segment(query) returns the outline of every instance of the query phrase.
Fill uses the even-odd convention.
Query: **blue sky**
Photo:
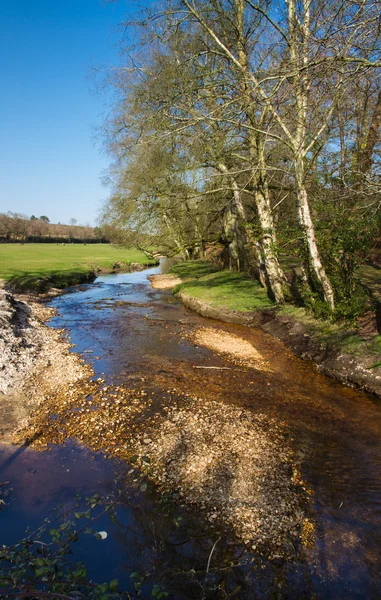
[[[52,222],[68,222],[70,218],[76,218],[78,222],[94,224],[101,202],[109,194],[100,179],[109,162],[109,157],[100,151],[101,142],[95,139],[95,129],[100,126],[107,111],[107,96],[96,92],[93,70],[117,64],[118,60],[117,43],[121,35],[118,25],[138,8],[138,3],[130,0],[105,3],[101,0],[0,0],[0,212],[14,211],[36,216],[47,215]]]

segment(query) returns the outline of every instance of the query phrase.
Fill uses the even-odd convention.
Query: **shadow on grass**
[[[92,270],[86,271],[67,271],[57,270],[52,272],[38,273],[22,272],[12,277],[6,282],[5,289],[15,292],[28,292],[32,291],[40,293],[46,292],[53,287],[62,289],[70,286],[93,281],[97,275]]]
[[[203,300],[208,301],[217,306],[239,311],[247,311],[272,308],[274,304],[269,298],[265,289],[256,281],[241,273],[226,271],[219,271],[191,281],[187,281],[175,288],[174,293],[176,294],[182,289],[194,297]]]
[[[220,270],[217,266],[212,263],[208,261],[202,260],[198,260],[194,261],[183,262],[175,265],[170,269],[170,273],[176,274],[181,278],[185,279],[190,278],[199,278],[216,272]]]
[[[376,296],[381,300],[381,268],[375,266],[363,265],[359,271],[359,277],[362,283]]]

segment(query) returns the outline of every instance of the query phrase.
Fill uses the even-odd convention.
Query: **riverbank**
[[[314,319],[305,309],[292,306],[278,307],[268,299],[262,287],[243,274],[220,271],[205,261],[194,261],[194,265],[185,263],[174,266],[163,281],[162,289],[173,289],[174,293],[185,305],[203,316],[226,322],[260,327],[265,331],[280,340],[299,357],[314,362],[322,373],[334,378],[344,384],[358,388],[381,397],[381,364],[377,366],[380,361],[381,351],[381,337],[377,332],[375,314],[370,313],[364,317],[358,328],[351,328],[344,324],[336,324]],[[157,289],[161,288],[160,275],[152,278],[151,284]]]
[[[61,289],[82,283],[92,282],[99,273],[126,272],[142,269],[157,263],[155,259],[150,259],[140,251],[133,249],[118,248],[107,244],[32,244],[0,244],[0,284],[13,293],[26,293],[30,292],[45,293],[53,288]]]
[[[41,299],[31,296],[15,296],[0,288],[0,437],[3,442],[11,441],[15,431],[26,424],[31,413],[52,394],[65,395],[70,385],[87,380],[92,374],[92,369],[76,354],[70,352],[71,344],[64,337],[65,331],[50,328],[44,323],[54,315],[54,310],[45,306]]]

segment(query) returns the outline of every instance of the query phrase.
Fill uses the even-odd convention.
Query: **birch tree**
[[[148,214],[155,214],[157,225],[165,230],[176,248],[195,247],[216,235],[217,228],[222,228],[229,247],[231,267],[246,268],[250,226],[254,213],[259,225],[259,234],[253,237],[268,289],[277,302],[283,302],[288,294],[287,281],[279,264],[275,217],[282,228],[282,204],[287,197],[287,219],[293,202],[309,283],[333,311],[340,294],[334,288],[335,267],[320,225],[324,197],[342,202],[345,210],[346,195],[371,194],[364,182],[375,185],[376,161],[381,113],[377,73],[380,68],[379,2],[334,0],[329,4],[311,0],[167,0],[144,22],[145,52],[140,45],[131,69],[120,69],[116,86],[124,99],[111,128],[113,152],[122,157],[120,167],[132,173],[127,155],[132,144],[141,147],[140,167],[149,171],[150,147],[172,147],[181,163],[181,176],[175,164],[170,165],[163,180],[157,171],[143,195],[150,198]],[[366,110],[362,110],[361,91],[354,107],[349,95],[368,78],[373,82]],[[360,172],[361,185],[348,191],[348,171]],[[354,137],[352,130],[354,122],[362,124]],[[147,34],[150,23],[156,31]]]
[[[287,281],[278,261],[276,234],[270,199],[266,155],[267,134],[265,124],[269,114],[268,105],[262,106],[258,101],[258,91],[253,88],[250,67],[249,49],[252,45],[252,38],[259,38],[261,18],[256,19],[257,23],[252,23],[248,28],[245,22],[245,0],[235,0],[231,3],[218,2],[206,3],[196,7],[196,3],[190,3],[185,0],[179,6],[173,6],[169,12],[172,20],[174,12],[178,11],[178,18],[184,26],[184,15],[181,7],[186,8],[186,13],[198,26],[201,36],[205,38],[204,47],[205,53],[219,57],[230,86],[233,90],[237,112],[235,123],[236,128],[245,131],[245,138],[248,144],[251,168],[250,183],[254,198],[261,229],[261,235],[258,241],[259,252],[263,258],[269,289],[277,302],[283,302],[287,293]],[[236,182],[233,186],[233,198],[238,198]],[[219,162],[216,167],[227,174],[226,165],[222,168]],[[223,114],[218,117],[223,122],[229,117]],[[216,118],[211,114],[207,118],[212,119]],[[237,203],[238,213],[242,212]]]

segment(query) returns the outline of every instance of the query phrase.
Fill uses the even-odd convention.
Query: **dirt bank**
[[[31,411],[48,396],[53,393],[64,393],[70,383],[77,382],[90,376],[93,372],[77,355],[69,352],[70,343],[63,338],[63,331],[48,328],[45,321],[53,316],[54,311],[32,296],[17,297],[4,290],[0,290],[0,440],[5,441],[10,440],[13,432],[20,426],[25,424]]]
[[[176,276],[171,274],[162,274],[158,275],[152,275],[148,277],[152,288],[157,289],[164,290],[173,289],[177,285],[181,284],[183,280]]]
[[[203,301],[199,300],[180,290],[178,296],[185,305],[203,316],[227,322],[241,324],[249,326],[259,326],[272,335],[279,339],[299,357],[313,361],[323,373],[338,380],[344,384],[358,388],[381,397],[381,369],[369,369],[375,361],[375,355],[364,355],[360,356],[342,353],[336,348],[314,337],[307,329],[305,325],[298,321],[293,316],[285,315],[276,309],[265,310],[252,312],[240,312],[211,306]]]

